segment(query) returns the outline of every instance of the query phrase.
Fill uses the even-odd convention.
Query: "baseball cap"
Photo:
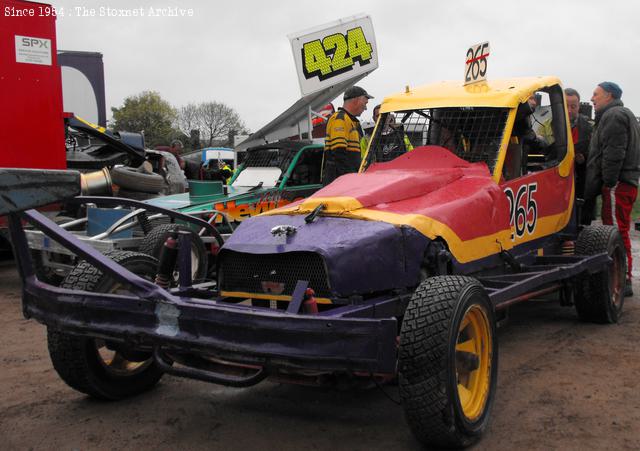
[[[370,99],[374,98],[374,97],[370,95],[362,88],[358,86],[353,86],[349,88],[344,92],[344,100],[347,100],[355,98],[362,96],[364,96]]]

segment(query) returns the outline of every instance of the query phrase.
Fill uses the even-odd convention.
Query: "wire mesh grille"
[[[426,145],[437,145],[449,149],[459,157],[470,162],[486,162],[492,172],[495,166],[508,115],[508,109],[502,108],[474,107],[458,107],[454,108],[436,108],[383,114],[379,124],[388,124],[384,127],[378,126],[372,141],[367,163],[390,161],[407,152],[408,148]]]
[[[221,254],[220,268],[221,278],[220,284],[223,291],[236,291],[252,293],[283,295],[292,295],[298,280],[305,280],[309,282],[309,287],[313,289],[318,297],[330,297],[330,291],[324,261],[320,255],[310,252],[294,252],[278,254],[253,254],[230,251],[226,251]]]
[[[284,171],[288,166],[292,157],[291,152],[284,151],[279,149],[258,149],[260,150],[249,151],[245,161],[245,167],[277,167]]]

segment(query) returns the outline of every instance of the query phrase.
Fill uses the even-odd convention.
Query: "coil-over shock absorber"
[[[173,279],[173,274],[177,259],[178,253],[178,242],[177,238],[178,234],[177,232],[170,232],[165,241],[160,253],[158,268],[155,280],[156,284],[161,287],[167,289],[170,285]]]

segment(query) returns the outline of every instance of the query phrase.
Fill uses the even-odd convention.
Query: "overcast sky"
[[[631,0],[583,1],[450,0],[446,1],[275,0],[271,1],[119,0],[66,0],[51,2],[65,14],[57,20],[58,49],[102,52],[104,58],[108,117],[112,106],[121,106],[125,97],[152,89],[175,106],[204,101],[221,101],[236,109],[250,131],[256,131],[295,102],[300,96],[291,47],[286,35],[359,13],[369,14],[372,18],[378,48],[379,68],[359,83],[379,101],[386,95],[403,90],[405,85],[416,86],[445,79],[462,79],[466,49],[473,44],[488,40],[491,46],[488,79],[518,76],[553,75],[560,77],[565,87],[575,87],[587,101],[596,84],[605,80],[616,81],[623,89],[623,101],[640,117],[640,5]],[[122,9],[176,7],[193,9],[193,17],[109,17],[100,15],[100,7]],[[96,17],[79,17],[77,7],[96,8]],[[371,108],[361,116],[365,120],[371,117]]]

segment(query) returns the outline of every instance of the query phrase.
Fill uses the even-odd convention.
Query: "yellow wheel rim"
[[[139,362],[126,360],[120,353],[108,349],[104,340],[98,339],[94,339],[99,362],[108,373],[118,376],[131,376],[141,372],[150,366],[153,360],[152,358]]]
[[[153,361],[153,357],[141,362],[130,361],[126,359],[119,353],[108,348],[106,342],[101,339],[95,339],[94,342],[99,363],[109,373],[115,376],[132,376],[140,373],[150,366]],[[112,294],[118,294],[127,295],[132,293],[121,283],[114,283],[106,292]],[[149,281],[150,277],[140,276]]]
[[[492,335],[489,321],[484,309],[477,305],[472,305],[466,311],[461,322],[456,342],[456,377],[459,401],[464,414],[469,421],[477,420],[484,411],[489,394],[491,378]]]

